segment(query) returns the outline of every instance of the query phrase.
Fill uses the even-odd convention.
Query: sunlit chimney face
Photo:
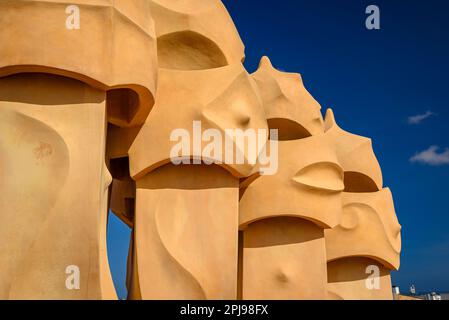
[[[325,135],[319,135],[303,139],[290,141],[283,141],[279,143],[279,170],[277,174],[272,176],[263,176],[257,179],[246,187],[240,202],[241,212],[241,223],[246,223],[273,215],[283,215],[294,216],[306,219],[323,226],[331,227],[337,224],[340,216],[341,208],[341,195],[344,189],[343,178],[343,171],[332,148],[327,142]]]
[[[89,250],[89,237],[98,237],[107,212],[107,189],[110,182],[105,162],[106,106],[106,95],[104,91],[94,89],[79,81],[59,76],[37,73],[26,73],[0,78],[0,165],[1,169],[0,202],[3,210],[0,216],[1,242],[0,258],[4,262],[4,271],[0,277],[1,287],[6,291],[1,293],[4,297],[19,298],[36,297],[32,292],[41,292],[40,298],[65,298],[88,297],[87,288],[82,285],[80,290],[74,291],[55,289],[64,284],[66,266],[76,265],[83,271],[93,258],[102,260],[100,251],[92,251],[90,255],[79,255],[78,249]],[[86,283],[89,272],[81,272],[81,284]],[[98,278],[90,284],[99,290],[102,284]],[[100,291],[92,290],[90,294],[101,299]],[[58,236],[60,230],[65,230],[63,239]],[[42,283],[40,279],[49,278],[50,282]],[[40,290],[45,284],[50,290]],[[49,264],[38,269],[38,264]],[[38,253],[39,259],[35,260]]]

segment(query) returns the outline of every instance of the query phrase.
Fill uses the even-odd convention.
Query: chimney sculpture
[[[220,0],[75,0],[69,4],[65,1],[3,0],[0,4],[0,203],[0,299],[117,299],[108,264],[106,240],[108,211],[114,212],[132,231],[129,248],[127,283],[129,299],[392,299],[390,272],[398,269],[401,245],[400,226],[396,218],[391,191],[383,188],[381,171],[369,139],[351,134],[338,127],[330,109],[323,121],[320,105],[305,88],[300,74],[277,71],[267,57],[263,57],[258,70],[252,76],[243,68],[244,46],[231,18]]]
[[[0,299],[112,299],[116,297],[107,259],[106,236],[108,188],[111,180],[105,157],[107,122],[122,127],[134,126],[144,122],[153,105],[157,73],[156,43],[153,23],[148,2],[123,0],[98,1],[76,0],[72,2],[81,14],[80,30],[72,30],[66,25],[68,3],[58,1],[0,1],[0,161],[1,165],[0,204],[2,211],[0,215]],[[79,274],[79,284],[72,288],[66,281],[72,271]]]

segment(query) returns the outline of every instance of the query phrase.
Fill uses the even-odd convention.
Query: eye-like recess
[[[340,192],[344,190],[343,177],[343,172],[341,168],[336,164],[328,162],[323,162],[310,165],[304,168],[297,173],[293,178],[294,181],[300,184],[311,188],[316,189],[333,192]]]
[[[226,66],[228,65],[227,60],[220,48],[214,42],[198,33],[190,31],[184,31],[182,32],[177,32],[165,35],[158,38],[158,54],[159,66],[162,68],[180,70],[201,70],[212,69]]]
[[[375,182],[369,177],[361,173],[357,172],[344,172],[344,178],[345,192],[354,193],[366,193],[375,192],[379,191],[379,190]]]
[[[278,129],[278,141],[285,141],[296,140],[306,138],[312,136],[311,133],[298,123],[288,119],[276,118],[266,120],[270,129]],[[276,139],[270,136],[271,141]]]
[[[130,89],[123,88],[119,89],[112,89],[107,92],[107,103],[108,121],[113,124],[120,125],[124,123],[129,123],[133,119],[136,114],[138,110],[139,104],[139,97],[137,93]]]

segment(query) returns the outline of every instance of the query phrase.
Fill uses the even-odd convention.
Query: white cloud
[[[411,162],[425,164],[433,166],[449,165],[449,150],[447,147],[443,152],[439,153],[438,154],[439,147],[437,146],[431,146],[430,148],[424,151],[418,153],[413,156],[410,160]]]
[[[428,118],[437,114],[431,111],[427,111],[426,113],[413,116],[410,116],[408,119],[408,123],[412,125],[417,125],[419,124]]]

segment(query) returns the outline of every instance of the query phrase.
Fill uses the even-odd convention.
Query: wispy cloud
[[[431,146],[430,148],[424,151],[418,153],[413,156],[410,160],[412,163],[419,163],[428,165],[435,166],[449,165],[449,148],[446,148],[443,152],[439,153],[438,152],[440,148],[437,146]]]
[[[427,111],[427,112],[423,114],[419,114],[414,116],[410,116],[408,119],[408,123],[412,125],[417,125],[421,123],[425,120],[432,116],[433,116],[437,115],[435,113],[431,111]]]

